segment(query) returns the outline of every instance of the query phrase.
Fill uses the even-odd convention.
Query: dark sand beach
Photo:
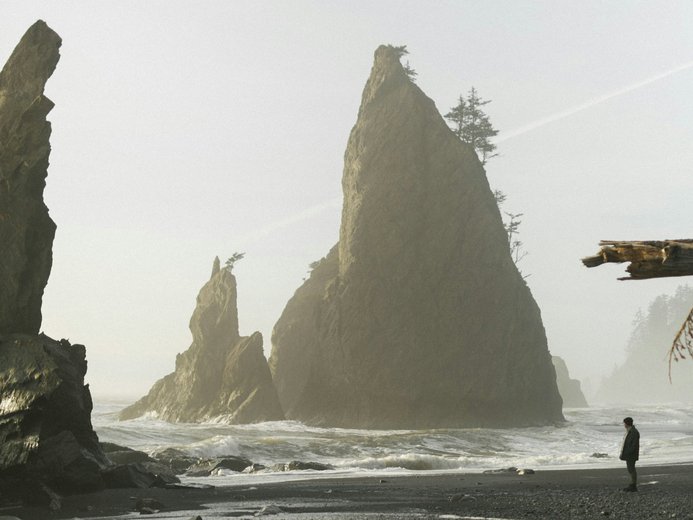
[[[155,498],[165,506],[160,513],[145,516],[151,518],[246,518],[257,516],[265,508],[266,515],[279,518],[455,518],[548,519],[599,518],[637,519],[647,520],[659,518],[693,519],[693,464],[639,467],[639,492],[627,493],[620,490],[629,482],[625,468],[536,471],[534,475],[519,475],[512,473],[423,475],[378,478],[371,477],[313,480],[200,489],[134,489],[112,490],[86,495],[66,497],[59,511],[53,512],[44,508],[11,508],[0,511],[0,515],[15,516],[23,520],[106,518],[119,515],[141,517],[132,509],[138,498]]]

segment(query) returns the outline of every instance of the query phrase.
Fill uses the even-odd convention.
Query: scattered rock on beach
[[[519,469],[515,472],[519,475],[528,475],[535,474],[535,471],[532,469]]]
[[[174,483],[170,484],[166,484],[163,488],[170,489],[193,489],[204,490],[215,489],[215,486],[210,484],[192,483]]]
[[[316,462],[310,462],[292,461],[286,465],[286,471],[299,470],[310,470],[321,471],[333,469],[333,466]]]
[[[156,462],[155,459],[151,458],[147,453],[129,448],[109,443],[100,443],[110,461],[115,464],[127,464],[149,462]]]
[[[108,488],[139,488],[166,487],[166,485],[181,482],[178,478],[171,474],[165,472],[159,473],[151,471],[145,464],[139,463],[133,464],[126,464],[107,469],[101,474]]]
[[[460,494],[451,495],[448,499],[449,502],[466,502],[475,501],[476,499],[475,497],[467,494],[458,493]]]
[[[276,505],[269,505],[262,507],[259,511],[254,514],[254,516],[261,516],[279,514],[283,512],[282,508]]]
[[[291,461],[291,462],[283,464],[281,463],[272,465],[270,470],[280,472],[285,471],[306,470],[323,471],[327,470],[334,469],[334,467],[328,464],[324,464],[316,462]]]
[[[198,477],[203,476],[208,476],[220,470],[228,470],[236,472],[242,472],[254,464],[251,461],[245,458],[238,456],[226,456],[219,458],[200,460],[194,464],[187,468],[185,472],[186,476]]]
[[[170,468],[174,474],[183,474],[190,468],[195,465],[201,463],[202,459],[198,457],[193,457],[180,450],[173,448],[168,448],[158,452],[153,453],[152,456],[157,462]]]
[[[164,509],[165,505],[161,502],[156,499],[152,498],[140,498],[136,501],[134,509],[142,514],[153,514],[158,512]]]
[[[252,465],[251,461],[245,458],[236,456],[230,456],[223,458],[217,462],[213,469],[228,469],[237,472],[242,472],[248,467]]]

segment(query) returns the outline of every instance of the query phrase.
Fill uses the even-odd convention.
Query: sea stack
[[[580,381],[576,379],[571,379],[568,368],[564,360],[560,357],[556,356],[552,356],[552,360],[556,373],[557,384],[563,403],[563,407],[571,407],[584,408],[589,406],[582,391]]]
[[[100,472],[111,463],[105,457],[91,424],[92,401],[88,385],[83,384],[87,367],[85,347],[65,340],[56,341],[43,334],[38,334],[41,324],[41,300],[52,265],[52,244],[56,228],[43,201],[50,149],[51,124],[45,119],[54,104],[43,95],[45,83],[53,72],[59,59],[60,37],[42,21],[38,21],[25,33],[0,74],[0,497],[42,502],[53,500],[52,490],[65,494],[90,491],[105,486]]]
[[[56,228],[43,201],[43,194],[49,161],[51,125],[45,118],[54,105],[44,94],[45,83],[53,72],[59,59],[60,37],[42,21],[37,21],[25,34],[0,73],[0,249],[0,331],[33,334],[38,334],[40,326],[42,297],[52,266],[52,245]]]
[[[228,267],[221,268],[219,258],[215,258],[211,278],[201,289],[197,298],[197,305],[189,322],[194,341],[189,349],[176,357],[175,371],[155,383],[148,394],[137,402],[121,411],[120,416],[122,420],[131,419],[152,411],[161,419],[172,422],[194,422],[220,418],[231,424],[241,424],[284,419],[284,417],[263,351],[262,335],[257,331],[248,337],[241,337],[239,333],[236,280]]]
[[[506,232],[482,166],[473,149],[460,141],[450,130],[432,102],[411,80],[398,60],[402,51],[390,45],[376,49],[374,65],[364,90],[357,120],[347,144],[342,182],[344,196],[339,241],[290,300],[273,331],[270,365],[286,417],[312,424],[358,428],[506,427],[545,424],[563,420],[555,375],[538,306],[510,257]]]

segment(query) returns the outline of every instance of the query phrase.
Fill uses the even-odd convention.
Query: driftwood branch
[[[681,239],[677,240],[649,241],[600,241],[601,249],[596,255],[582,259],[583,264],[588,267],[594,267],[607,263],[631,262],[626,269],[630,276],[618,280],[644,279],[662,277],[669,277],[693,275],[693,239]],[[676,335],[669,352],[669,378],[671,382],[671,374],[672,360],[677,363],[680,359],[693,358],[693,308]]]
[[[675,338],[669,353],[669,379],[671,382],[671,374],[672,360],[677,362],[681,359],[686,359],[686,352],[689,358],[693,358],[693,309],[691,309],[687,318],[679,330]]]
[[[677,240],[649,241],[600,241],[601,250],[595,255],[581,259],[586,267],[594,267],[607,263],[616,263],[631,262],[625,270],[631,275],[618,280],[644,279],[660,277],[669,277],[693,275],[693,239],[681,239]]]

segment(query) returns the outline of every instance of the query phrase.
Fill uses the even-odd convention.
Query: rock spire
[[[162,419],[173,422],[194,422],[221,416],[230,423],[248,423],[284,419],[263,351],[262,335],[257,331],[248,337],[240,337],[238,328],[236,279],[228,268],[221,268],[217,257],[213,264],[211,279],[201,289],[197,298],[197,304],[190,321],[193,342],[187,351],[177,356],[175,371],[155,383],[147,395],[121,412],[120,419],[129,419],[140,416],[147,412],[154,412]]]
[[[0,73],[0,248],[0,333],[38,334],[41,323],[41,302],[52,264],[52,245],[56,228],[43,201],[43,193],[49,160],[51,125],[45,118],[54,105],[44,94],[44,86],[54,70],[59,59],[60,37],[42,21],[37,21],[24,35]]]
[[[270,365],[287,418],[325,425],[374,428],[416,428],[532,425],[562,421],[561,402],[538,306],[511,259],[503,223],[483,169],[473,149],[461,142],[449,129],[433,103],[405,74],[397,47],[381,46],[376,50],[374,64],[364,90],[356,124],[351,131],[345,155],[342,183],[344,197],[339,241],[290,300],[273,331]]]
[[[557,380],[557,384],[563,403],[563,407],[572,407],[585,408],[589,406],[582,391],[580,381],[576,379],[571,379],[567,365],[561,357],[556,356],[552,356],[552,361],[556,371]]]

